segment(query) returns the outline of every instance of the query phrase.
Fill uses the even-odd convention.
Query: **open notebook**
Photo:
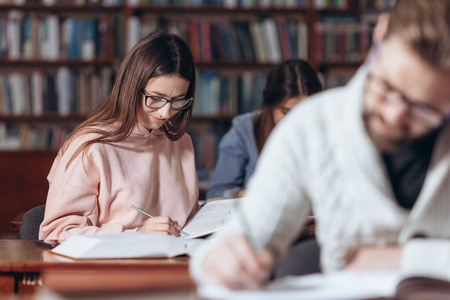
[[[104,259],[127,258],[160,257],[172,257],[180,255],[188,254],[193,250],[196,245],[203,242],[203,240],[195,239],[184,239],[166,235],[146,233],[129,232],[112,234],[102,235],[73,235],[49,252],[51,253],[75,259]]]
[[[172,257],[185,254],[189,254],[196,245],[202,241],[194,238],[201,237],[217,231],[225,227],[229,219],[236,210],[238,203],[243,199],[224,199],[210,202],[203,206],[196,215],[182,230],[190,235],[183,238],[178,238],[171,236],[156,234],[130,232],[104,235],[76,235],[69,238],[56,247],[52,249],[51,253],[71,258],[80,259],[98,259],[152,257]]]
[[[210,202],[204,205],[191,221],[182,229],[182,230],[190,235],[185,238],[195,238],[204,236],[212,233],[222,229],[225,227],[227,222],[237,209],[240,201],[243,201],[243,198],[238,198],[234,199],[230,199],[218,200]]]

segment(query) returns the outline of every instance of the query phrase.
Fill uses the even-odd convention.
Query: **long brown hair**
[[[292,59],[284,62],[275,67],[268,75],[267,81],[263,93],[263,102],[259,119],[255,122],[254,134],[258,151],[260,153],[269,135],[275,126],[273,118],[273,110],[282,104],[287,99],[303,95],[311,95],[323,90],[322,85],[319,80],[317,73],[306,60],[300,59]]]
[[[195,69],[192,54],[185,42],[178,36],[160,31],[156,31],[143,38],[131,49],[124,59],[118,71],[110,94],[92,113],[89,118],[76,128],[68,137],[60,151],[61,156],[66,150],[69,144],[78,137],[85,134],[94,133],[96,137],[80,145],[68,162],[66,169],[76,157],[94,143],[106,143],[123,141],[129,136],[137,122],[137,110],[139,103],[144,100],[140,89],[144,88],[150,79],[167,75],[176,75],[188,80],[190,84],[185,98],[193,97],[195,90]],[[192,103],[190,107],[177,113],[170,119],[166,121],[160,129],[171,140],[176,140],[183,136],[189,125],[192,113]]]

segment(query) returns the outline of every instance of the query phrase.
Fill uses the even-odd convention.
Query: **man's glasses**
[[[446,114],[438,109],[428,104],[423,103],[419,103],[411,100],[402,93],[393,87],[382,78],[372,73],[369,73],[368,78],[367,88],[372,92],[378,95],[379,99],[384,101],[389,104],[396,105],[403,104],[407,106],[409,115],[413,118],[423,121],[432,126],[436,126],[442,123],[446,119]]]
[[[170,105],[170,108],[173,110],[180,111],[185,109],[188,108],[193,101],[194,100],[192,97],[188,99],[170,100],[163,97],[157,96],[147,95],[144,90],[145,89],[141,89],[142,93],[144,94],[145,100],[145,105],[149,108],[154,109],[158,109],[164,107],[169,101]]]

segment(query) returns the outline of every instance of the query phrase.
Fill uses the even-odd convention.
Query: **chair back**
[[[304,275],[321,272],[320,263],[320,247],[316,239],[317,238],[309,238],[304,240],[299,238],[289,249],[284,259],[275,270],[274,275],[275,279],[281,278],[288,275],[292,275],[297,276]]]
[[[44,218],[45,209],[45,205],[41,205],[33,208],[27,211],[24,215],[21,222],[19,233],[19,239],[38,239],[40,226]]]

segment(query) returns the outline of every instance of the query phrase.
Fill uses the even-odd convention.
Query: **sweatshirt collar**
[[[157,136],[161,135],[162,131],[159,129],[152,129],[150,132],[148,129],[138,122],[136,122],[136,124],[133,129],[131,135],[144,137]]]

